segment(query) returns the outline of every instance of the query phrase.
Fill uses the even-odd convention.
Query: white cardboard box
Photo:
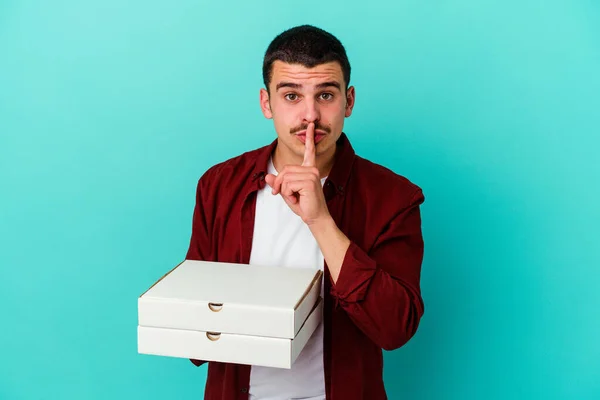
[[[289,368],[322,319],[322,305],[319,298],[323,272],[319,270],[273,267],[264,267],[235,264],[186,260],[163,277],[138,299],[138,349],[140,353],[200,359],[210,361],[220,361]]]
[[[242,364],[256,365],[279,368],[290,368],[322,320],[322,303],[321,298],[294,339],[275,338],[247,335],[229,334],[225,333],[219,334],[208,332],[199,331],[138,326],[138,353],[146,354]]]

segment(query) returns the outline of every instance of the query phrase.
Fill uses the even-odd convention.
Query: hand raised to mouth
[[[301,217],[304,222],[310,226],[319,220],[330,217],[322,188],[319,171],[316,166],[315,131],[315,124],[311,122],[308,125],[306,133],[304,159],[302,165],[286,165],[278,175],[267,174],[265,178],[266,182],[271,186],[273,195],[281,194],[286,203],[294,213]]]

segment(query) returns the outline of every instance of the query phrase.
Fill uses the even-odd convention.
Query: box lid
[[[185,260],[162,278],[141,296],[138,301],[138,324],[143,326],[218,332],[273,337],[294,338],[317,301],[320,293],[322,271],[315,269],[253,266],[253,265]]]

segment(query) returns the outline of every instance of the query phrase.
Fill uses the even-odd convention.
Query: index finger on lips
[[[304,160],[302,166],[312,167],[316,166],[316,156],[314,138],[315,123],[309,123],[306,131],[305,142],[305,147]]]

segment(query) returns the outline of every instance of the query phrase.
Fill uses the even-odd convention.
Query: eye
[[[284,98],[287,100],[292,101],[292,102],[297,100],[298,99],[298,95],[294,93],[289,93],[284,96]]]
[[[333,99],[333,94],[328,92],[325,92],[320,94],[320,98],[323,100],[328,101]]]

